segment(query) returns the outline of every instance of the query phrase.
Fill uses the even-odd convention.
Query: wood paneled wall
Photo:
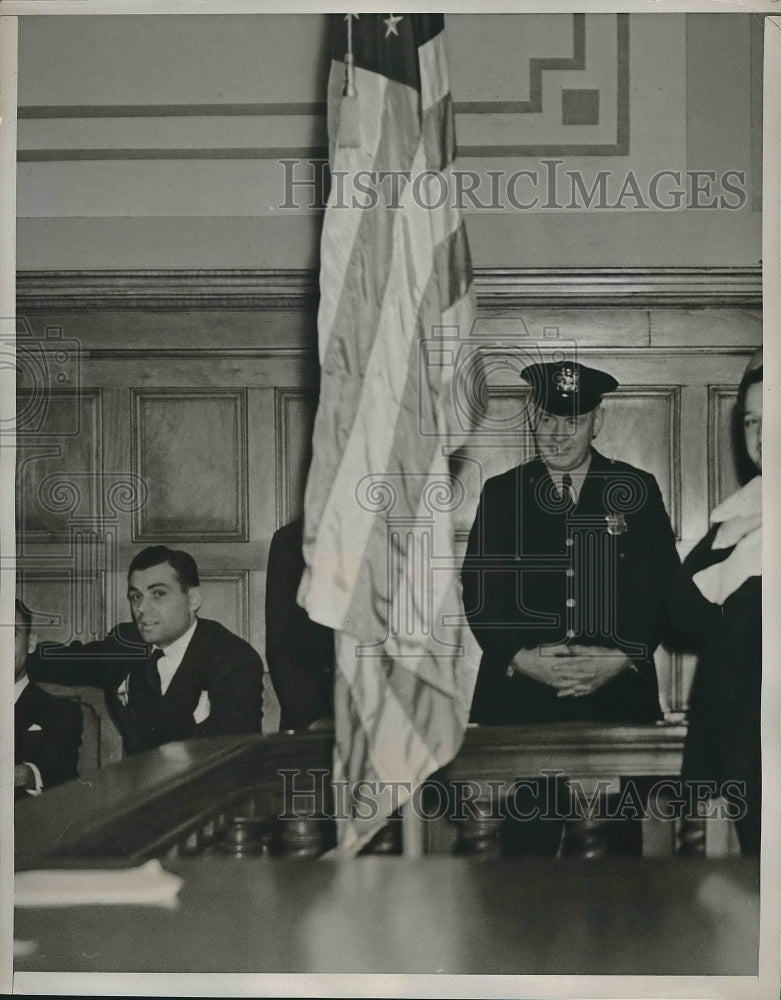
[[[19,376],[18,457],[19,566],[25,598],[35,612],[38,638],[92,638],[126,617],[126,565],[143,545],[165,542],[191,551],[203,577],[203,616],[217,618],[264,653],[265,568],[273,530],[300,514],[317,392],[316,323],[312,279],[296,275],[235,275],[230,287],[205,277],[201,288],[191,275],[136,275],[23,275],[20,280],[19,344],[26,359]],[[489,404],[481,432],[464,452],[465,481],[473,499],[485,479],[524,458],[529,445],[518,369],[538,355],[554,358],[557,350],[614,373],[622,387],[606,401],[606,419],[596,447],[651,471],[658,481],[683,552],[705,532],[709,509],[737,485],[729,422],[736,387],[746,363],[762,339],[758,273],[667,272],[617,275],[583,272],[566,275],[482,275],[479,325],[458,347],[481,344],[495,362],[485,391]],[[664,708],[672,713],[684,710],[692,664],[663,652],[659,657]],[[267,683],[265,730],[278,727],[278,705]]]

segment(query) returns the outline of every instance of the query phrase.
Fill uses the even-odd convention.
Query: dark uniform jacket
[[[304,568],[302,548],[303,521],[299,520],[282,527],[272,537],[268,560],[266,599],[266,655],[269,673],[280,703],[281,711],[280,730],[305,730],[315,720],[333,716],[334,639],[332,630],[311,620],[304,609],[297,604],[296,597]]]
[[[537,458],[486,482],[470,537],[463,573],[465,610],[483,654],[472,710],[473,721],[492,724],[565,720],[647,722],[661,718],[653,653],[661,638],[664,592],[679,565],[670,522],[654,477],[625,463],[609,460],[592,449],[590,466],[575,507],[567,512],[542,461]],[[554,688],[523,675],[505,676],[508,666],[518,649],[567,642],[616,648],[632,659],[634,669],[625,669],[588,696],[558,698]]]
[[[120,623],[104,640],[83,644],[77,642],[67,645],[41,644],[28,662],[28,674],[35,679],[71,685],[84,684],[103,688],[107,705],[122,735],[126,753],[132,754],[172,741],[195,737],[260,732],[262,716],[262,660],[250,645],[217,622],[199,618],[186,652],[164,695],[155,691],[148,679],[148,666],[151,649],[142,639],[134,623]],[[203,692],[207,692],[210,704],[210,715],[197,725],[193,715]],[[127,699],[124,705],[119,690],[127,679]]]
[[[60,783],[74,779],[78,776],[78,763],[82,732],[82,719],[80,707],[69,699],[55,697],[33,683],[28,683],[15,703],[15,764],[30,763],[35,765],[40,772],[44,790]],[[17,789],[17,798],[26,795],[25,789]]]

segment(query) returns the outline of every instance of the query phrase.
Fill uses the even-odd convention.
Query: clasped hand
[[[15,788],[35,789],[35,776],[33,770],[26,764],[16,764],[14,768],[14,778]]]
[[[507,670],[508,677],[519,672],[556,689],[558,697],[589,695],[623,670],[632,666],[631,660],[618,650],[609,647],[599,646],[554,644],[518,650]]]

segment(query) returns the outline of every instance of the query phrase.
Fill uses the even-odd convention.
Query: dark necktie
[[[571,476],[567,472],[562,476],[561,487],[561,498],[564,504],[565,513],[571,511],[575,505],[574,494]]]
[[[158,666],[158,662],[164,655],[163,649],[153,649],[146,666],[146,671],[147,679],[153,691],[158,695],[162,696],[161,681]]]

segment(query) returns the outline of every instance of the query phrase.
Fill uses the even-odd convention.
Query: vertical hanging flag
[[[480,652],[464,619],[454,527],[471,523],[464,492],[450,469],[449,456],[467,437],[472,417],[468,407],[456,411],[459,346],[469,337],[475,316],[471,264],[464,223],[454,199],[455,134],[441,15],[333,15],[333,59],[329,84],[330,192],[322,233],[318,327],[321,387],[305,501],[304,555],[307,564],[298,597],[312,619],[336,630],[334,781],[338,789],[337,830],[342,851],[357,851],[425,778],[454,758],[466,729]],[[373,790],[375,805],[361,808],[353,796],[359,783],[362,802]]]

